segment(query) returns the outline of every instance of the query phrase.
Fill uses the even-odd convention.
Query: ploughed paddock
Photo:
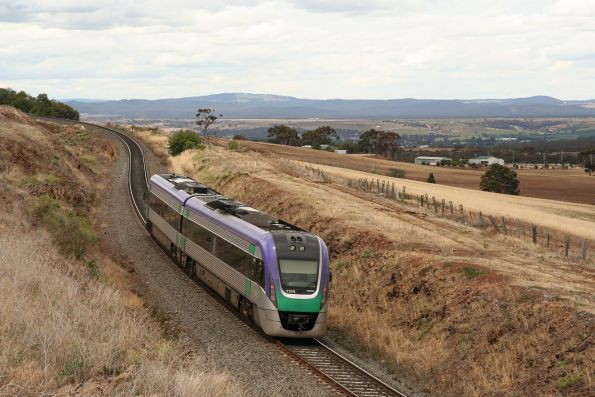
[[[147,210],[147,228],[156,241],[172,256],[193,279],[202,281],[263,330],[268,335],[280,337],[320,337],[327,333],[327,310],[331,278],[327,248],[322,239],[288,223],[228,198],[189,177],[172,174],[156,174],[151,177],[149,187],[149,204]]]

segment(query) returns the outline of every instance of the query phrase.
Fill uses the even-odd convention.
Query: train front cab
[[[260,289],[260,296],[254,296],[255,307],[254,314],[254,320],[267,334],[280,337],[317,337],[324,336],[327,331],[327,312],[330,283],[327,247],[321,239],[303,232],[272,232],[266,248],[262,250],[265,254],[263,258],[267,272],[265,283],[265,290]]]

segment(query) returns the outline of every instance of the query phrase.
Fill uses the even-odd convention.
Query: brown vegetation
[[[477,231],[456,223],[392,204],[337,184],[305,175],[290,161],[247,151],[242,149],[234,151],[212,146],[202,151],[188,151],[172,159],[173,171],[190,175],[237,199],[281,217],[322,236],[330,247],[334,273],[330,317],[332,336],[363,355],[383,361],[388,372],[414,380],[423,388],[440,395],[586,395],[593,389],[594,361],[594,269],[566,262],[563,258],[542,248]]]
[[[0,395],[20,396],[49,395],[65,396],[86,395],[108,396],[133,395],[193,396],[198,395],[243,395],[243,390],[226,375],[218,372],[169,333],[164,335],[164,330],[138,297],[127,289],[133,282],[126,271],[93,244],[95,237],[94,205],[115,150],[108,143],[76,126],[66,127],[51,123],[37,123],[14,109],[0,106],[0,289]]]
[[[300,160],[313,163],[332,166],[382,175],[388,175],[391,169],[403,169],[406,173],[406,178],[417,181],[425,181],[429,172],[433,172],[438,184],[478,190],[481,176],[485,169],[464,169],[441,167],[422,166],[409,163],[389,161],[379,158],[366,155],[344,155],[323,151],[257,142],[246,141],[242,143],[246,147],[269,156],[274,155],[289,159]],[[589,204],[595,204],[595,181],[581,169],[563,169],[539,170],[521,169],[517,171],[520,182],[520,188],[522,196]]]

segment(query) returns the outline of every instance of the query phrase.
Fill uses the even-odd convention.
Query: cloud
[[[595,90],[595,55],[589,43],[595,42],[595,12],[588,2],[544,1],[529,0],[521,3],[507,0],[492,2],[454,0],[450,2],[364,1],[257,0],[216,2],[181,0],[133,2],[129,0],[75,1],[12,1],[5,4],[0,0],[0,76],[3,84],[33,92],[46,91],[56,97],[100,97],[105,98],[190,96],[226,91],[260,92],[319,98],[375,98],[420,97],[453,98],[520,96],[546,94],[567,98],[590,98]]]

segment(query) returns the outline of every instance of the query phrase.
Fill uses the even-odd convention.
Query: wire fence
[[[414,194],[407,191],[406,186],[388,180],[367,178],[360,178],[356,179],[333,177],[319,168],[306,164],[302,164],[303,170],[307,175],[322,182],[333,182],[340,183],[356,190],[375,195],[399,204],[407,206],[413,206],[437,217],[446,218],[482,231],[517,239],[538,245],[560,254],[564,257],[577,262],[591,263],[593,259],[592,254],[593,241],[559,231],[546,228],[537,224],[523,221],[517,218],[498,216],[464,208],[463,204],[425,194]]]

